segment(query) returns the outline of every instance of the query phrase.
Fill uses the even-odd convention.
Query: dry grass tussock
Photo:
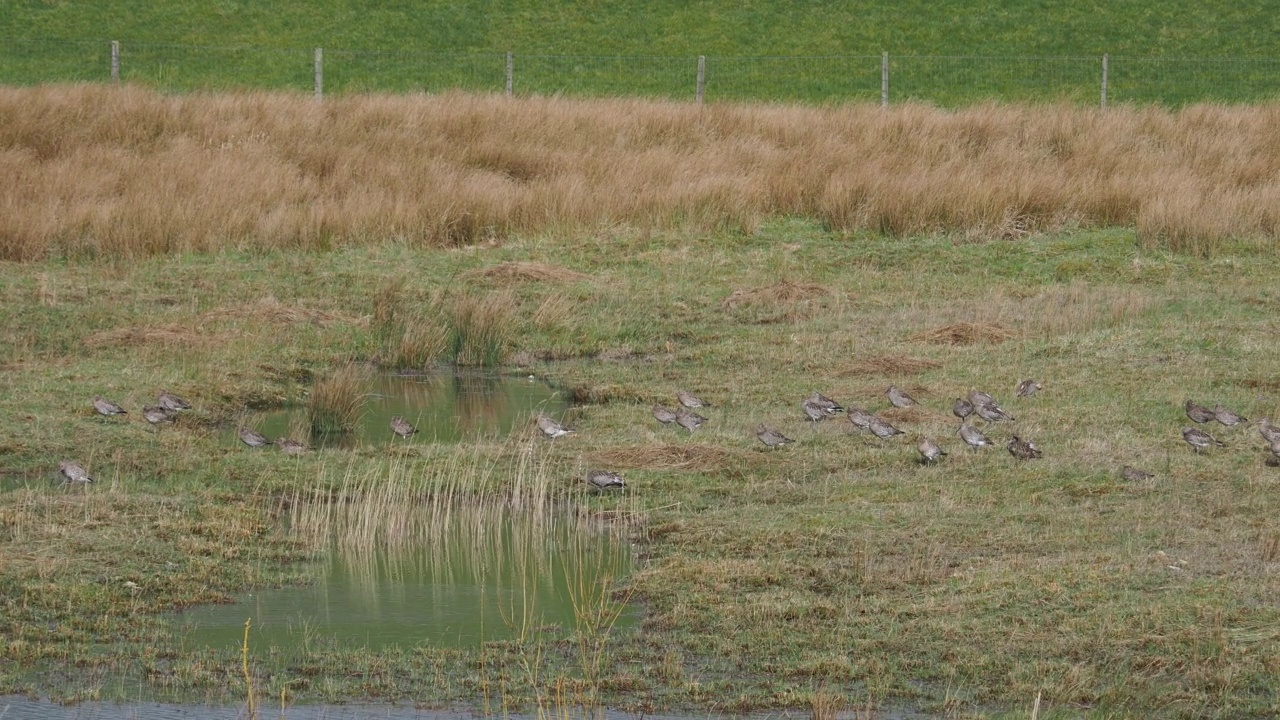
[[[213,309],[203,314],[202,318],[206,320],[253,320],[281,325],[310,324],[326,326],[336,323],[360,323],[360,319],[343,313],[329,312],[282,303],[273,296],[266,296],[254,302]]]
[[[1146,244],[1205,251],[1232,235],[1274,239],[1280,227],[1280,103],[1246,107],[1199,105],[1174,111],[1159,108],[986,105],[951,111],[919,105],[811,107],[724,104],[708,106],[635,99],[508,98],[465,94],[337,97],[319,103],[299,94],[257,92],[166,96],[136,87],[83,86],[0,88],[0,259],[29,260],[52,256],[128,256],[235,248],[319,248],[376,241],[447,247],[532,232],[621,227],[752,228],[777,214],[815,216],[837,231],[871,230],[896,235],[943,231],[984,238],[1016,238],[1032,233],[1079,226],[1131,226]]]
[[[153,345],[180,347],[214,344],[224,342],[226,338],[220,335],[200,332],[183,326],[170,324],[158,326],[117,328],[96,332],[85,338],[84,345],[90,348],[113,347],[131,347]]]
[[[601,464],[624,469],[640,469],[649,470],[674,469],[707,471],[722,469],[736,459],[735,454],[723,448],[704,445],[672,445],[662,444],[611,448],[597,452],[592,455],[592,460]]]
[[[827,294],[829,290],[820,285],[808,283],[794,283],[787,280],[776,284],[757,288],[735,290],[722,301],[722,306],[727,309],[732,309],[745,305],[761,303],[793,303],[800,302]]]
[[[466,273],[466,277],[480,277],[515,282],[571,282],[587,280],[591,277],[586,274],[549,264],[537,262],[523,262],[509,261],[492,266],[473,270]]]
[[[959,346],[982,344],[997,344],[1016,336],[1013,330],[1001,324],[974,322],[956,322],[913,335],[910,339],[937,344]]]

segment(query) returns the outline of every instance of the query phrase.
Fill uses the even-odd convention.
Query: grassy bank
[[[942,6],[918,0],[903,3],[765,2],[730,8],[714,2],[650,2],[639,8],[620,4],[502,2],[340,3],[151,3],[125,0],[112,3],[18,1],[0,5],[0,83],[107,82],[110,70],[109,40],[122,41],[121,72],[126,81],[173,91],[247,87],[310,90],[312,48],[325,47],[325,85],[327,93],[457,89],[502,92],[507,51],[516,53],[516,93],[693,97],[694,58],[708,56],[708,98],[815,102],[879,99],[881,52],[893,54],[893,97],[965,106],[990,97],[1097,103],[1101,55],[1111,54],[1111,101],[1180,104],[1210,100],[1245,102],[1276,96],[1273,13],[1265,3],[1238,3],[1230,7],[1177,0],[1154,12],[1144,3],[1125,1],[1103,5],[955,2]]]
[[[296,502],[334,492],[375,496],[384,475],[401,504],[468,477],[489,496],[533,476],[534,495],[607,516],[625,509],[647,563],[621,587],[645,613],[639,630],[609,637],[600,652],[556,632],[472,650],[419,647],[377,653],[326,644],[298,661],[255,649],[251,663],[262,698],[364,698],[527,705],[588,695],[633,710],[917,707],[933,713],[1025,715],[1039,695],[1042,716],[1262,717],[1275,713],[1277,477],[1253,428],[1213,430],[1229,447],[1197,456],[1181,441],[1182,401],[1221,402],[1254,419],[1280,412],[1274,345],[1278,259],[1267,248],[1223,239],[1206,258],[1146,246],[1131,230],[1067,231],[979,243],[960,234],[901,238],[762,216],[747,231],[690,227],[511,233],[499,241],[460,248],[377,241],[329,250],[222,247],[204,252],[0,263],[0,689],[68,697],[161,696],[243,700],[240,655],[186,648],[157,613],[305,578],[319,542],[289,529]],[[453,298],[502,296],[511,329],[506,365],[550,378],[584,402],[569,418],[579,433],[549,445],[535,433],[457,448],[325,450],[297,457],[248,450],[217,430],[244,409],[302,400],[315,379],[384,351],[376,317],[394,295],[402,317],[437,305],[441,287]],[[970,453],[955,439],[951,399],[977,386],[996,395],[1017,421],[985,428],[998,447]],[[808,424],[798,402],[816,390],[889,416],[911,438],[877,442],[842,419]],[[157,434],[139,420],[99,420],[87,404],[98,393],[136,409],[164,387],[196,406]],[[691,435],[656,423],[650,405],[671,404],[678,388],[712,400],[708,424]],[[585,497],[581,477],[589,466],[619,470],[633,489],[627,497]],[[59,489],[53,473],[60,459],[77,458],[99,481],[89,488]],[[914,435],[932,435],[952,454],[934,467],[916,463]],[[1019,463],[1001,447],[1013,432],[1037,441],[1045,458]],[[771,453],[752,434],[764,421],[797,440]],[[890,382],[909,390],[922,406],[891,411],[882,393]],[[1034,398],[1014,399],[1013,385],[1029,376],[1045,384]],[[1155,473],[1153,481],[1123,482],[1117,471],[1128,463]]]
[[[0,160],[9,171],[0,176],[0,257],[11,260],[132,258],[168,253],[330,248],[392,243],[410,247],[464,246],[546,233],[612,233],[615,229],[752,232],[779,215],[813,217],[836,233],[874,232],[896,237],[942,232],[975,240],[1018,239],[1034,233],[1113,227],[1135,228],[1142,246],[1208,253],[1232,237],[1273,242],[1279,225],[1280,192],[1273,179],[1280,168],[1280,106],[1193,106],[1181,111],[990,105],[952,112],[922,106],[813,108],[731,105],[704,107],[649,101],[533,99],[513,102],[494,96],[360,96],[324,102],[283,94],[162,96],[140,88],[56,87],[0,90]]]

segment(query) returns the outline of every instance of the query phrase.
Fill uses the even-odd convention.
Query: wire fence
[[[0,41],[0,84],[25,85],[57,82],[127,82],[172,92],[242,88],[291,89],[319,94],[366,92],[439,92],[452,89],[520,95],[633,96],[679,100],[746,100],[817,103],[926,101],[946,107],[986,101],[1067,101],[1081,104],[1148,103],[1177,106],[1198,102],[1245,103],[1280,99],[1280,58],[1182,58],[1102,56],[1036,56],[1032,57],[865,55],[749,57],[594,56],[494,53],[447,53],[299,48],[232,47],[20,39]]]

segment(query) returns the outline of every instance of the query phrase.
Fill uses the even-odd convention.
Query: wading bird
[[[846,410],[846,414],[851,424],[860,429],[869,429],[874,415],[859,407],[851,406]]]
[[[696,413],[681,409],[677,411],[676,423],[691,432],[697,429],[708,420],[707,418]]]
[[[1258,431],[1269,444],[1273,444],[1280,440],[1280,429],[1272,425],[1268,418],[1263,418],[1258,421]]]
[[[1188,399],[1185,404],[1185,411],[1188,418],[1197,423],[1205,423],[1216,419],[1216,415],[1213,411],[1206,407],[1199,405]]]
[[[72,484],[79,484],[83,485],[95,482],[82,467],[72,461],[64,460],[59,463],[58,470],[64,479],[61,485]]]
[[[829,416],[826,410],[819,406],[813,403],[811,399],[806,399],[801,404],[802,410],[810,421],[817,422],[824,420]]]
[[[1122,469],[1120,474],[1124,480],[1132,482],[1140,482],[1150,480],[1154,478],[1153,474],[1139,469],[1129,465],[1125,465]]]
[[[549,437],[555,439],[570,434],[575,433],[576,431],[566,428],[554,419],[544,414],[539,413],[537,417],[537,424],[541,431]]]
[[[170,411],[176,411],[190,409],[191,405],[180,397],[172,394],[165,390],[161,390],[157,401],[159,406],[164,409]]]
[[[687,408],[693,409],[707,407],[711,407],[710,403],[706,402],[698,397],[682,390],[677,392],[677,397],[681,405]]]
[[[173,421],[173,415],[163,407],[157,406],[145,406],[143,409],[143,416],[146,421],[156,428],[161,424]]]
[[[756,430],[756,435],[759,440],[770,448],[774,448],[795,442],[777,430],[764,424],[759,424]]]
[[[398,437],[406,438],[418,432],[416,428],[402,417],[397,415],[392,417],[390,423],[390,427]]]
[[[877,438],[886,439],[898,434],[902,434],[904,432],[886,421],[876,416],[872,416],[868,428]]]
[[[984,420],[990,422],[1013,421],[1015,418],[993,403],[981,403],[975,405],[974,409],[976,414]]]
[[[899,388],[895,385],[890,385],[887,389],[885,393],[892,405],[898,408],[905,408],[916,404],[916,401],[907,393]]]
[[[1016,396],[1021,397],[1030,397],[1043,388],[1042,385],[1033,379],[1027,379],[1020,382],[1017,386],[1015,392]]]
[[[108,417],[115,415],[124,415],[128,413],[119,405],[100,396],[94,396],[92,403],[93,407],[97,413],[103,416]]]
[[[273,444],[270,440],[260,433],[252,429],[242,425],[238,430],[238,435],[240,440],[249,447],[258,448],[264,447]]]
[[[677,419],[677,412],[660,404],[655,404],[652,409],[652,413],[655,419],[665,425],[672,423]]]
[[[1198,455],[1203,450],[1213,446],[1223,447],[1225,444],[1206,432],[1197,428],[1191,427],[1184,427],[1182,431],[1182,435],[1184,439]]]
[[[957,432],[963,441],[972,448],[977,449],[989,445],[990,441],[980,430],[966,423],[962,423]]]
[[[844,407],[825,395],[815,391],[811,397],[807,401],[823,410],[829,415],[844,411]]]
[[[306,453],[309,449],[304,442],[282,437],[276,440],[276,444],[284,454],[297,455]]]
[[[586,480],[591,487],[597,490],[623,489],[625,485],[624,479],[616,473],[602,470],[592,470],[587,473]]]
[[[917,448],[925,463],[930,464],[934,463],[941,457],[947,455],[946,451],[942,450],[938,444],[928,437],[920,439]]]
[[[952,413],[963,422],[969,416],[974,413],[974,407],[971,402],[963,398],[956,398],[952,407]]]
[[[1016,458],[1020,460],[1037,459],[1042,457],[1042,453],[1034,443],[1028,440],[1024,440],[1014,434],[1006,446],[1009,452]]]
[[[1219,404],[1213,408],[1214,419],[1221,424],[1228,427],[1248,422],[1247,418],[1243,417]]]

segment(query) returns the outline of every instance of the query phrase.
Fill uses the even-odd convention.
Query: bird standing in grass
[[[966,423],[962,423],[957,432],[963,441],[972,448],[979,449],[990,444],[989,439],[978,429]]]
[[[710,404],[686,391],[681,390],[677,392],[677,397],[681,405],[690,409],[694,409],[706,407],[710,407]]]
[[[967,398],[972,405],[977,406],[981,404],[987,404],[998,405],[993,396],[985,392],[978,390],[972,390],[968,393]]]
[[[996,404],[992,403],[979,403],[974,406],[975,413],[984,420],[990,422],[1013,421],[1014,417],[1010,415]]]
[[[58,470],[64,479],[61,485],[72,484],[79,484],[83,485],[95,482],[81,466],[72,461],[64,460],[59,463]]]
[[[1213,411],[1206,407],[1199,405],[1188,399],[1185,404],[1185,411],[1188,418],[1197,423],[1205,423],[1216,419],[1216,415]]]
[[[963,423],[967,417],[973,414],[974,410],[974,405],[969,401],[963,398],[956,398],[952,406],[952,413]]]
[[[1154,478],[1153,474],[1126,464],[1122,469],[1120,474],[1124,480],[1132,482],[1143,482]]]
[[[143,409],[143,416],[146,421],[157,428],[160,424],[172,422],[173,418],[171,412],[160,406],[145,406]]]
[[[1025,440],[1014,434],[1006,446],[1009,452],[1016,458],[1020,460],[1037,459],[1042,457],[1042,453],[1033,441]]]
[[[563,425],[547,415],[539,413],[536,422],[541,431],[549,437],[554,439],[577,432],[564,427]]]
[[[795,442],[777,430],[764,424],[759,424],[756,430],[756,435],[759,440],[770,448],[774,448]]]
[[[696,413],[681,409],[677,411],[676,423],[682,427],[692,432],[698,428],[707,421],[707,418]]]
[[[667,425],[675,421],[678,416],[677,412],[660,404],[655,404],[652,409],[652,413],[655,419],[661,423]]]
[[[158,406],[168,411],[177,411],[190,409],[191,405],[183,399],[164,390],[161,390],[157,402]]]
[[[1262,436],[1270,445],[1280,441],[1280,429],[1272,425],[1268,418],[1262,418],[1258,423],[1259,432]]]
[[[306,453],[309,449],[304,442],[282,437],[277,439],[276,444],[284,454],[297,455]]]
[[[92,403],[93,407],[97,413],[105,417],[109,417],[115,415],[124,415],[128,413],[119,405],[100,396],[94,396]]]
[[[1017,386],[1015,391],[1016,397],[1030,397],[1043,388],[1041,384],[1033,379],[1027,379],[1020,382]]]
[[[935,462],[943,456],[947,455],[946,451],[942,450],[938,444],[931,439],[923,436],[916,447],[926,464],[931,464]]]
[[[844,411],[844,407],[825,395],[815,391],[811,397],[806,401],[823,410],[826,414],[831,415]]]
[[[806,399],[801,404],[802,410],[810,421],[817,422],[824,420],[829,416],[825,409],[817,405],[810,399]]]
[[[626,486],[624,479],[616,473],[602,470],[592,470],[587,472],[586,481],[593,489],[600,490],[622,489]]]
[[[252,429],[242,425],[238,430],[238,435],[240,440],[249,447],[258,448],[267,446],[273,444],[270,440],[260,433]]]
[[[895,385],[890,385],[887,389],[885,393],[893,406],[899,408],[905,408],[916,404],[916,401],[907,393],[899,388]]]
[[[1198,455],[1203,450],[1213,446],[1223,447],[1225,444],[1206,432],[1197,428],[1191,427],[1184,427],[1182,431],[1182,435],[1184,439]]]
[[[904,432],[886,421],[876,416],[872,416],[868,428],[877,438],[886,439],[898,434],[902,434]]]
[[[390,427],[396,435],[403,438],[407,438],[412,435],[418,432],[416,428],[402,417],[397,415],[392,417],[390,423]]]
[[[1214,419],[1221,424],[1229,427],[1248,422],[1247,418],[1243,417],[1219,404],[1213,408]]]
[[[872,419],[876,417],[861,407],[851,406],[846,410],[846,414],[851,424],[860,429],[869,429]]]

